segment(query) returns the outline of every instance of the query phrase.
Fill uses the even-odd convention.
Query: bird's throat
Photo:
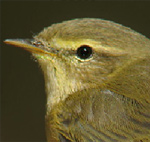
[[[75,92],[79,90],[82,90],[89,86],[88,85],[83,83],[79,81],[74,78],[71,78],[67,76],[65,69],[65,67],[63,68],[56,66],[56,63],[53,64],[53,62],[45,59],[38,59],[38,61],[43,71],[45,80],[45,86],[47,97],[47,113],[48,115],[52,108],[60,102],[65,100],[68,96]]]

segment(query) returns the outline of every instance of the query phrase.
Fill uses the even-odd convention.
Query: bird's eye
[[[86,45],[84,45],[80,46],[77,50],[77,53],[76,53],[78,57],[78,58],[83,59],[87,59],[92,56],[92,48]]]

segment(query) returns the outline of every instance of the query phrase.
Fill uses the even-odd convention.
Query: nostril
[[[32,44],[38,47],[39,46],[43,46],[43,44],[39,41],[36,41],[32,42]]]

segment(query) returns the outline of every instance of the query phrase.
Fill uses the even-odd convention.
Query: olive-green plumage
[[[47,138],[48,142],[131,142],[150,142],[150,40],[144,36],[128,28],[116,23],[104,20],[98,19],[83,18],[64,22],[59,24],[55,24],[45,29],[35,37],[32,41],[28,42],[23,41],[24,48],[32,52],[33,56],[38,59],[38,61],[44,73],[47,98],[47,107],[46,122]],[[6,43],[14,44],[11,40],[7,40]],[[32,46],[36,49],[31,49],[27,46]],[[18,40],[20,42],[17,46],[23,42]]]

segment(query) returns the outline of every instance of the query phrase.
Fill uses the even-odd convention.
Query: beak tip
[[[6,39],[2,42],[7,43],[11,40],[10,39]]]
[[[3,42],[7,44],[11,44],[13,41],[13,39],[5,39]]]
[[[7,44],[17,46],[17,45],[21,45],[25,42],[21,39],[5,39],[3,42]]]

